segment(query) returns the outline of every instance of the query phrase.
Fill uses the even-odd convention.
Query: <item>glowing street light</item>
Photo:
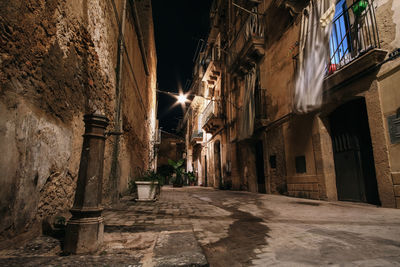
[[[178,97],[178,102],[182,104],[186,104],[185,103],[187,100],[186,96],[182,94],[181,93]]]

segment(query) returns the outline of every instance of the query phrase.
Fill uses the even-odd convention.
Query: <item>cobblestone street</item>
[[[190,187],[178,188],[164,187],[159,200],[151,203],[135,202],[126,199],[117,206],[107,209],[103,213],[105,220],[105,241],[102,250],[95,255],[87,256],[61,256],[60,241],[47,237],[41,237],[20,248],[0,251],[0,266],[36,266],[40,265],[59,266],[87,265],[103,266],[174,266],[174,261],[205,265],[204,253],[210,266],[306,266],[313,265],[322,266],[329,265],[352,266],[389,266],[400,265],[400,210],[379,208],[370,205],[340,202],[327,202],[232,191],[219,191],[208,188]],[[168,246],[164,248],[164,255],[162,247],[167,242]],[[190,240],[193,235],[196,240]]]

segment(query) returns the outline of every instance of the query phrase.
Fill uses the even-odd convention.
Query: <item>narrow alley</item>
[[[246,192],[224,191],[200,187],[188,187],[180,188],[164,187],[158,202],[148,203],[137,203],[125,198],[119,205],[104,210],[105,223],[104,246],[93,256],[56,256],[62,251],[58,242],[38,239],[20,248],[2,250],[0,254],[0,265],[38,266],[42,264],[57,266],[73,266],[82,262],[96,266],[176,266],[184,266],[185,261],[191,260],[191,266],[206,266],[208,260],[209,266],[396,266],[400,264],[400,211],[361,204],[307,200],[282,196],[255,194]],[[182,244],[179,235],[183,235],[186,243]],[[193,244],[192,235],[200,247]],[[167,252],[162,251],[168,243]]]
[[[400,266],[400,0],[39,0],[0,0],[0,266],[222,266]]]

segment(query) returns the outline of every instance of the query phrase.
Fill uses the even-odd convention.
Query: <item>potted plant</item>
[[[176,162],[170,159],[168,159],[168,162],[171,167],[172,165],[175,174],[175,178],[173,182],[173,186],[176,187],[182,187],[183,183],[183,179],[182,177],[184,174],[184,170],[182,166],[184,162],[184,160],[182,159]]]
[[[355,2],[352,7],[353,12],[355,16],[360,16],[364,10],[368,7],[368,1],[366,0],[360,0],[356,2]]]
[[[189,185],[194,186],[196,181],[196,177],[194,172],[193,171],[189,171],[188,173],[187,171],[187,176],[189,181]]]
[[[155,201],[156,197],[160,191],[160,188],[163,184],[163,179],[161,175],[160,175],[154,171],[150,170],[148,170],[141,175],[135,179],[135,184],[137,188],[137,194],[138,198],[135,200],[140,201]]]

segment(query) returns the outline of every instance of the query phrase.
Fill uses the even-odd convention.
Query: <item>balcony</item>
[[[204,110],[202,116],[202,127],[207,133],[211,133],[213,134],[217,131],[223,126],[223,122],[222,119],[219,114],[218,110],[218,106],[216,101],[211,101]]]
[[[218,47],[213,44],[208,50],[203,60],[203,65],[202,63],[203,68],[202,73],[204,74],[202,78],[202,81],[207,83],[206,84],[210,87],[214,87],[219,79],[221,74],[220,67],[220,52],[219,47]]]
[[[235,71],[244,75],[251,69],[262,59],[265,54],[264,22],[261,16],[255,15],[250,15],[242,27],[234,40],[230,48],[231,53],[228,59],[228,65],[231,71]]]
[[[192,133],[191,137],[190,142],[192,145],[201,144],[201,143],[203,139],[203,134],[202,130],[194,130]]]
[[[329,44],[330,51],[326,71],[325,85],[329,88],[338,84],[378,64],[383,61],[386,55],[385,51],[380,50],[379,38],[375,16],[373,5],[373,0],[368,1],[360,0],[347,7],[345,0],[342,0],[337,3],[336,13],[332,23],[332,32]]]

